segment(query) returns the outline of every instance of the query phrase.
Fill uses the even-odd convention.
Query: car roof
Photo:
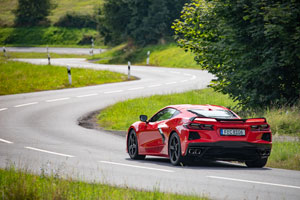
[[[166,107],[169,107],[174,108],[178,110],[196,109],[207,110],[217,110],[221,109],[226,110],[230,110],[227,108],[222,106],[212,105],[207,104],[205,105],[201,105],[185,104],[180,104],[178,105],[171,105]]]

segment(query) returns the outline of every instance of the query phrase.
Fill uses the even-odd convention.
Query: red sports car
[[[177,165],[193,158],[245,162],[248,167],[264,167],[270,154],[272,145],[272,137],[270,127],[267,123],[265,118],[260,118],[242,119],[232,111],[224,107],[211,105],[174,105],[163,108],[148,120],[146,115],[140,115],[140,121],[131,125],[127,134],[127,152],[132,159],[144,159],[146,155],[168,157],[173,165]]]

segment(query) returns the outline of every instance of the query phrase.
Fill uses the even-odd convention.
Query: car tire
[[[175,134],[172,134],[169,140],[168,150],[169,154],[170,161],[172,165],[176,166],[180,164],[183,164],[183,157],[181,153],[181,146],[180,139],[177,133],[173,133]]]
[[[244,163],[248,166],[246,167],[253,168],[261,168],[265,166],[267,162],[268,158],[263,158],[259,159],[251,161],[247,161]]]
[[[131,159],[137,160],[141,160],[145,158],[145,155],[139,155],[138,152],[138,142],[135,131],[133,130],[131,130],[129,134],[129,135],[127,143],[127,147],[128,153]]]

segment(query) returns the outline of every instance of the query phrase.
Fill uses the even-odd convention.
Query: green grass
[[[129,47],[124,44],[117,46],[102,54],[96,55],[88,59],[100,59],[96,63],[105,64],[125,64],[129,61],[136,65],[146,65],[147,53],[149,51],[151,52],[150,57],[150,65],[156,66],[160,66],[180,68],[189,68],[202,69],[194,60],[194,55],[190,52],[186,52],[174,43],[170,43],[165,45],[152,45],[142,48]]]
[[[58,199],[97,199],[126,200],[145,199],[150,200],[154,199],[181,200],[208,199],[195,196],[187,196],[160,192],[156,190],[153,192],[130,189],[125,186],[123,187],[116,187],[98,183],[90,183],[68,179],[59,179],[56,175],[48,176],[41,174],[40,176],[34,175],[27,171],[24,172],[13,168],[11,168],[4,170],[0,168],[0,189],[1,199],[6,200],[30,199],[31,200]]]
[[[27,63],[18,62],[3,60],[3,58],[0,62],[0,95],[15,94],[19,93],[34,92],[38,91],[59,89],[75,87],[80,87],[92,85],[102,84],[106,83],[119,82],[127,80],[127,75],[122,74],[105,70],[96,70],[88,69],[72,68],[72,85],[69,85],[68,81],[67,70],[65,67],[42,65],[35,65]]]
[[[273,145],[271,155],[268,160],[267,167],[279,168],[296,170],[300,170],[300,142],[273,142]]]
[[[94,8],[96,8],[104,2],[103,0],[83,0],[85,1],[79,0],[54,0],[54,1],[57,5],[57,7],[53,10],[52,15],[48,16],[52,24],[56,22],[59,18],[68,12],[77,12],[85,14],[91,14],[94,12]],[[17,8],[17,0],[1,0],[0,3],[0,26],[12,26],[15,18],[12,12],[12,10]]]
[[[228,96],[212,91],[212,89],[206,89],[202,90],[198,90],[182,93],[177,94],[161,95],[156,95],[149,97],[145,97],[134,99],[129,100],[115,104],[107,108],[100,113],[98,117],[98,124],[108,130],[127,130],[130,125],[134,122],[139,120],[139,114],[145,114],[151,117],[157,111],[163,107],[168,105],[179,104],[205,104],[218,105],[230,107],[234,107],[236,104]]]
[[[49,58],[46,56],[48,56],[46,52],[44,53],[34,52],[8,52],[7,54],[9,58],[9,59],[20,58]],[[53,58],[87,58],[88,56],[88,55],[70,54],[64,54],[50,53],[50,57]],[[3,58],[4,56],[2,52],[0,54],[0,58]],[[46,47],[45,50],[46,51]]]
[[[95,43],[96,47],[100,47],[102,43],[101,39],[98,34],[96,30],[89,29],[83,28],[85,29],[66,28],[56,27],[47,27],[49,28],[41,27],[34,27],[30,28],[0,28],[0,45],[4,46],[43,46],[50,45],[48,46],[77,47],[90,47],[90,41],[85,39],[91,36],[95,38]]]

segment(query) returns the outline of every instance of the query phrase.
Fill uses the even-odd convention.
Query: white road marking
[[[182,83],[189,81],[187,80],[181,80],[183,81],[179,81]]]
[[[123,90],[118,90],[114,91],[110,91],[104,92],[104,94],[108,94],[115,93],[123,92]]]
[[[148,86],[148,88],[157,87],[161,86],[161,84],[156,84],[158,85],[152,85]]]
[[[54,152],[45,150],[32,147],[24,147],[27,149],[38,151],[51,154],[56,155],[67,157],[71,157],[69,158],[76,157],[74,156],[65,154],[59,153]]]
[[[163,169],[148,167],[133,165],[128,164],[120,163],[105,161],[97,161],[99,162],[107,164],[117,165],[121,166],[130,167],[144,169],[153,170],[167,172],[171,173],[175,172],[175,171]]]
[[[196,76],[194,76],[189,80],[193,80],[196,79]]]
[[[56,99],[46,100],[46,102],[53,102],[67,100],[71,98],[67,97],[66,98],[62,98]]]
[[[135,90],[144,89],[144,87],[136,87],[138,88],[133,88],[127,90]]]
[[[168,82],[170,83],[165,83],[166,85],[175,84],[178,82]]]
[[[7,108],[1,108],[0,111],[3,111],[9,109]]]
[[[77,96],[79,98],[86,97],[95,96],[99,94],[97,93],[92,93],[94,94],[89,94]]]
[[[300,186],[287,185],[281,184],[271,183],[267,182],[253,181],[240,179],[230,178],[225,177],[211,176],[207,176],[207,177],[216,179],[220,179],[234,181],[243,182],[250,183],[259,184],[268,185],[282,187],[292,188],[296,189],[300,189]]]
[[[36,104],[38,104],[38,102],[32,102],[30,103],[22,104],[14,106],[14,107],[18,108],[19,107],[28,106]]]
[[[184,73],[185,76],[193,76],[190,74]]]
[[[0,138],[0,141],[8,144],[12,144],[13,142],[6,140]]]

